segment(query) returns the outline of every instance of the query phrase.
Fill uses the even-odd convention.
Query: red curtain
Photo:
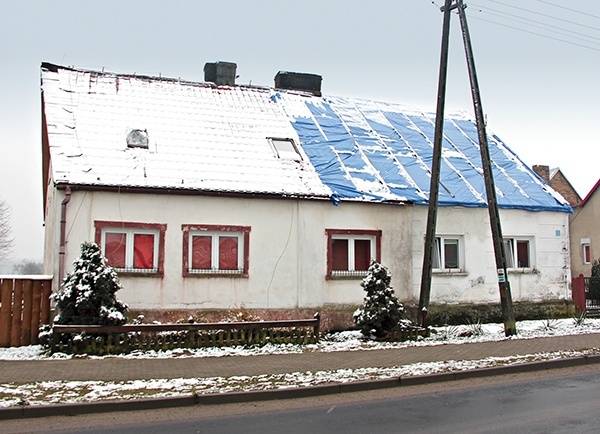
[[[192,269],[199,269],[204,270],[212,268],[212,236],[193,236],[192,241]]]
[[[332,239],[332,270],[348,270],[348,239]]]
[[[126,268],[126,234],[120,233],[105,233],[105,254],[108,264],[116,268]]]
[[[238,237],[219,236],[219,269],[224,270],[236,270],[239,268],[238,259]]]
[[[355,240],[354,245],[354,253],[355,259],[354,270],[359,271],[364,271],[368,270],[370,262],[371,257],[371,244],[370,240]]]
[[[154,234],[134,234],[134,254],[133,267],[137,269],[150,269],[154,268]]]

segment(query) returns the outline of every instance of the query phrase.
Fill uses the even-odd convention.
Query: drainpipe
[[[60,234],[59,259],[59,286],[62,285],[65,273],[66,237],[66,219],[67,205],[71,199],[71,191],[70,186],[67,186],[65,190],[65,197],[61,204]]]

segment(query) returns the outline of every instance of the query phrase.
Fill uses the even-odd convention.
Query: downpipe
[[[59,287],[61,286],[65,276],[66,245],[66,221],[67,205],[71,199],[71,189],[68,185],[65,190],[65,197],[61,204],[60,234],[59,257]]]

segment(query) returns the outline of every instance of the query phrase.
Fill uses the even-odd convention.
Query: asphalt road
[[[2,432],[53,432],[108,433],[121,432],[150,434],[155,433],[293,433],[560,433],[597,433],[600,428],[600,371],[597,366],[478,379],[467,382],[442,383],[415,387],[405,387],[337,396],[330,396],[296,400],[215,406],[198,406],[190,408],[140,412],[10,421],[11,425],[0,426]]]

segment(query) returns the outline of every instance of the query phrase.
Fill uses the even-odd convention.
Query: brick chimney
[[[550,181],[549,174],[550,176],[549,166],[543,165],[533,165],[532,169],[535,172],[547,183],[550,183]]]
[[[219,61],[214,63],[206,63],[204,67],[205,81],[214,83],[218,86],[226,85],[227,86],[235,86],[237,63]]]

